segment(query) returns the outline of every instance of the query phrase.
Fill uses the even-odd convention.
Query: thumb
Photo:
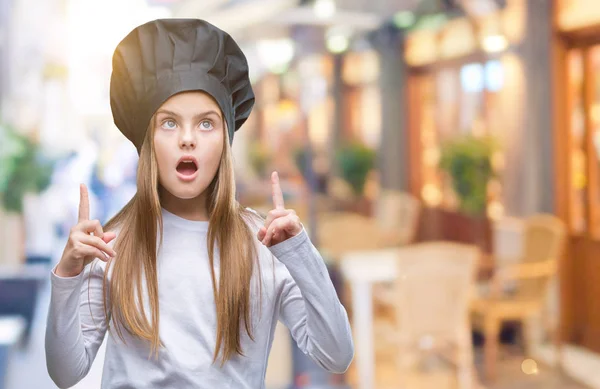
[[[115,232],[107,232],[103,234],[102,240],[106,243],[108,243],[113,240],[116,236]]]

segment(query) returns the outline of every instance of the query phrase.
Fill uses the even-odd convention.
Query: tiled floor
[[[48,376],[46,369],[44,349],[44,341],[45,321],[48,303],[48,293],[43,293],[39,301],[39,305],[30,343],[27,348],[15,353],[8,374],[8,380],[6,389],[47,389],[56,388]],[[499,372],[497,381],[492,384],[484,384],[475,389],[580,389],[584,388],[542,364],[538,366],[539,373],[535,375],[527,375],[522,372],[521,365],[523,358],[518,356],[518,350],[512,352],[505,350],[499,365]],[[406,389],[453,389],[457,388],[452,369],[443,363],[436,363],[425,370],[414,372],[409,378],[410,385]],[[399,389],[397,371],[392,358],[378,357],[377,364],[377,389]],[[92,369],[86,378],[75,387],[78,389],[99,389],[104,348],[102,346]],[[348,380],[351,384],[356,382],[355,371],[352,366],[348,374]],[[475,360],[481,360],[478,353]]]
[[[518,350],[504,350],[498,368],[498,378],[492,383],[487,383],[478,379],[473,389],[585,389],[585,387],[562,375],[550,367],[541,364],[537,364],[537,373],[528,375],[523,372],[522,365],[524,359],[519,354]],[[377,389],[459,389],[455,376],[453,368],[442,361],[433,361],[420,369],[407,373],[406,384],[402,388],[398,370],[389,354],[385,356],[378,356],[376,364],[376,377]],[[351,368],[347,379],[354,388],[356,381],[356,371]],[[476,350],[476,359],[478,375],[480,374],[481,356],[480,350]]]
[[[538,365],[539,374],[527,375],[522,372],[521,365],[523,361],[522,357],[513,356],[506,359],[499,365],[499,372],[498,377],[495,383],[485,386],[490,389],[584,389],[585,387],[578,384],[572,380],[564,376],[552,369],[543,365]]]

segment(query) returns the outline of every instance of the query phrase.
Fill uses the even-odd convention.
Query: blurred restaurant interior
[[[44,338],[52,268],[60,258],[70,229],[76,221],[80,182],[89,186],[92,217],[106,223],[136,192],[137,152],[114,126],[109,103],[111,56],[118,41],[139,24],[158,18],[203,18],[230,33],[247,55],[256,99],[254,110],[233,141],[238,201],[244,205],[266,213],[271,207],[270,171],[279,171],[287,207],[295,209],[325,260],[352,325],[356,356],[344,375],[327,375],[296,349],[286,327],[278,327],[266,375],[265,389],[336,388],[376,389],[399,388],[555,389],[600,388],[600,261],[600,178],[600,1],[593,0],[0,0],[0,389],[54,389],[45,367]],[[99,388],[104,353],[102,348],[89,374],[75,388]]]

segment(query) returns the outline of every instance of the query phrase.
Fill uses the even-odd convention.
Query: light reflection
[[[524,374],[530,375],[534,375],[539,373],[538,367],[536,362],[532,359],[526,359],[521,363],[521,368]]]

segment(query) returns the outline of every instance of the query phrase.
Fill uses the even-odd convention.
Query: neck
[[[194,198],[188,199],[182,199],[173,195],[163,188],[159,189],[161,205],[164,209],[173,214],[185,219],[195,221],[208,221],[209,219],[205,192]]]

